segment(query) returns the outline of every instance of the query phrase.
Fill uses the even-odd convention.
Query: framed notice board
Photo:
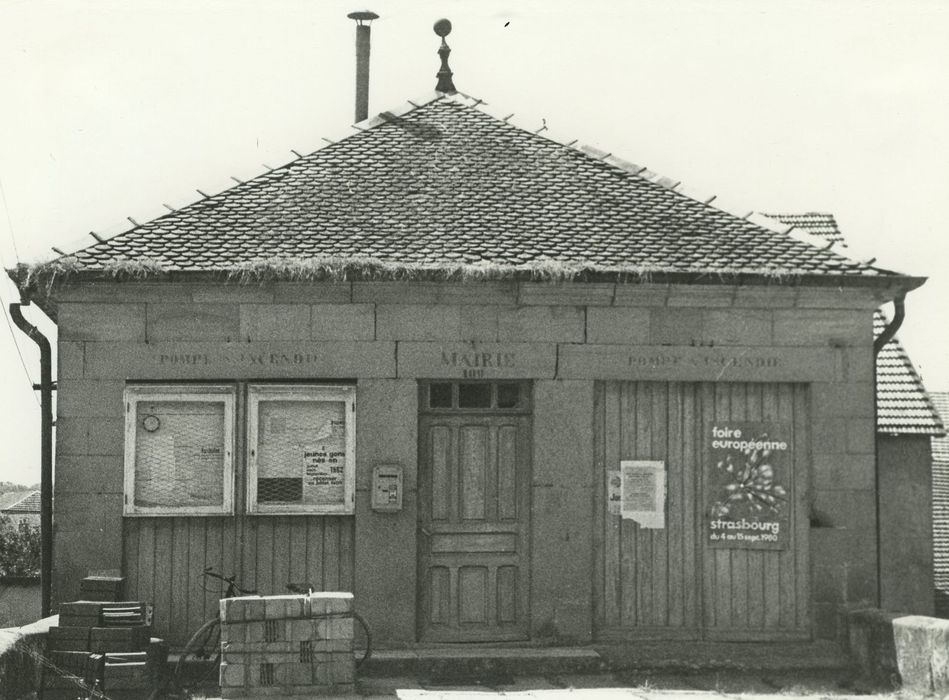
[[[248,447],[247,512],[260,514],[353,514],[355,487],[355,387],[350,385],[250,385],[248,389]]]
[[[125,439],[124,514],[129,516],[208,515],[233,513],[233,433],[235,390],[229,386],[187,385],[127,386],[125,393]]]

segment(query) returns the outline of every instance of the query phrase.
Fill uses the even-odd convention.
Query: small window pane
[[[222,403],[181,401],[156,401],[137,403],[134,506],[147,508],[204,507],[222,506],[223,491],[225,407]]]
[[[430,384],[429,391],[429,406],[432,408],[451,408],[452,404],[452,385],[448,383]]]
[[[341,401],[287,401],[269,400],[260,402],[259,413],[257,471],[257,501],[275,504],[318,506],[344,503],[346,447],[345,442],[345,404]]]
[[[491,408],[491,384],[485,383],[479,383],[477,384],[459,384],[459,408]]]
[[[497,385],[497,408],[515,408],[519,405],[520,388],[518,384],[514,383],[501,383]]]

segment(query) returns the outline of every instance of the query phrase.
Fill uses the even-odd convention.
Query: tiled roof
[[[0,512],[5,513],[40,513],[40,491],[34,491],[30,492],[24,491],[0,493]]]
[[[877,432],[899,434],[941,435],[945,432],[940,418],[903,346],[894,336],[881,350],[876,359],[876,378]],[[878,337],[887,323],[881,312],[877,311],[874,318],[874,334]]]
[[[801,228],[812,234],[837,243],[844,243],[844,238],[832,214],[811,212],[798,214],[765,214],[768,216],[788,225]]]
[[[439,269],[469,265],[499,266],[515,270],[549,262],[580,263],[593,271],[873,277],[893,274],[848,259],[781,223],[750,213],[731,213],[690,195],[678,183],[589,147],[554,140],[544,126],[536,134],[490,113],[485,104],[468,96],[436,93],[425,102],[408,103],[403,110],[387,112],[357,125],[354,133],[274,170],[73,253],[81,269],[97,270],[141,261],[165,271],[226,271],[267,260],[370,259],[380,263]]]
[[[932,452],[934,462],[939,462],[946,465],[947,475],[949,477],[949,436],[937,437],[932,439]],[[931,392],[929,395],[937,411],[942,418],[944,426],[949,424],[949,392]]]
[[[940,616],[949,617],[949,437],[932,437],[932,492],[934,555],[934,575],[936,590],[936,611]],[[930,396],[944,423],[949,422],[949,392],[932,392]]]

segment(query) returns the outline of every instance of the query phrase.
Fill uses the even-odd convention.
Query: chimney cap
[[[348,14],[347,17],[351,19],[355,20],[359,22],[366,21],[371,21],[379,18],[379,15],[373,12],[366,10],[362,11],[355,11]]]

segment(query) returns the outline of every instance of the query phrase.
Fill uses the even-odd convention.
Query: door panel
[[[483,641],[527,638],[528,624],[528,491],[530,463],[529,415],[444,414],[420,416],[420,522],[419,553],[420,579],[419,631],[421,639],[431,641]]]
[[[722,639],[780,639],[809,637],[809,583],[807,549],[808,412],[806,386],[785,384],[758,384],[627,382],[597,382],[595,397],[595,455],[597,498],[594,516],[596,532],[595,621],[599,637]],[[777,422],[790,427],[794,461],[788,465],[790,545],[784,550],[716,549],[705,543],[706,475],[710,469],[706,430],[715,421]],[[666,467],[667,488],[665,529],[642,529],[636,522],[605,513],[607,470],[618,470],[621,459],[663,460]]]

